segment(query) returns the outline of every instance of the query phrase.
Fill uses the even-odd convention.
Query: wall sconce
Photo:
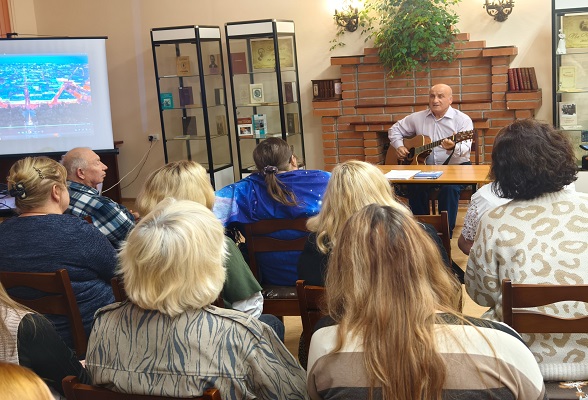
[[[508,17],[511,13],[514,6],[514,0],[485,0],[485,5],[482,7],[485,7],[488,15],[493,16],[495,21],[504,22]]]
[[[339,12],[336,8],[335,11],[334,18],[338,26],[344,27],[347,31],[352,32],[356,31],[358,27],[358,21],[359,17],[358,12],[358,8],[354,8],[350,5],[345,9]]]

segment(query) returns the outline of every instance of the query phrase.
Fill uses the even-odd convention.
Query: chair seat
[[[262,294],[265,299],[297,299],[297,294],[295,286],[288,286],[266,285],[262,285]]]

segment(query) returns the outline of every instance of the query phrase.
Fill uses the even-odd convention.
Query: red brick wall
[[[517,54],[517,48],[513,46],[487,48],[484,41],[469,41],[469,34],[458,34],[460,54],[453,63],[430,63],[430,72],[421,72],[390,78],[379,61],[376,48],[366,48],[363,55],[347,57],[332,57],[331,65],[340,65],[342,88],[342,101],[313,101],[314,115],[321,117],[325,169],[330,170],[338,163],[350,159],[358,159],[378,164],[383,163],[388,140],[387,131],[392,124],[409,114],[427,108],[429,87],[439,83],[449,84],[453,90],[453,106],[468,114],[472,119],[479,136],[478,147],[480,163],[489,162],[495,135],[502,128],[516,119],[534,117],[534,112],[541,104],[541,91],[508,92],[508,70],[511,58]]]

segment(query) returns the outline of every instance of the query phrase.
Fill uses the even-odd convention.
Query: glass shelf
[[[180,140],[189,141],[197,141],[206,140],[206,136],[202,135],[179,135],[172,138],[165,139],[168,141],[176,141]],[[220,138],[225,138],[228,136],[226,135],[210,135],[210,139],[212,140]]]
[[[301,135],[301,133],[285,133],[285,135],[284,135],[280,132],[276,132],[274,133],[267,133],[262,135],[258,134],[251,135],[239,136],[240,140],[255,139],[265,139],[271,137],[281,137],[285,136],[288,137],[292,137],[297,135]]]

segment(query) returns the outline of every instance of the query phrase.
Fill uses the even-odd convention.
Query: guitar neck
[[[456,144],[462,141],[469,139],[468,137],[464,137],[461,135],[465,132],[460,132],[460,133],[449,136],[443,139],[438,140],[422,146],[415,148],[415,154],[420,154],[426,151],[431,150],[435,147],[439,146],[442,142],[443,140],[448,139],[452,140]]]

